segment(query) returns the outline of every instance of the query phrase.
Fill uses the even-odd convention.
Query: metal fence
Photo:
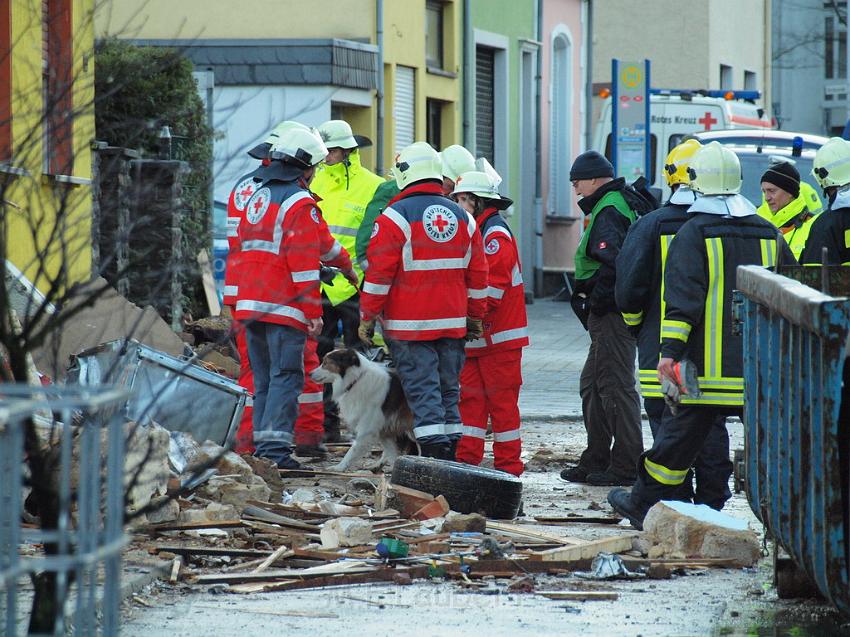
[[[66,387],[34,387],[0,384],[0,584],[5,604],[4,635],[12,636],[27,632],[27,607],[32,605],[33,593],[27,577],[35,573],[55,572],[57,609],[54,635],[65,635],[71,628],[76,635],[117,635],[121,571],[121,555],[125,542],[123,527],[124,503],[124,419],[117,408],[127,399],[126,391],[110,388]],[[55,528],[37,528],[21,524],[25,490],[31,486],[31,476],[26,466],[25,435],[38,433],[39,447],[55,449],[56,465],[50,485],[58,501],[58,523]],[[56,547],[48,555],[43,546]]]
[[[845,613],[850,613],[850,560],[850,495],[850,418],[847,414],[850,344],[850,300],[826,295],[796,281],[753,266],[739,268],[737,276],[744,335],[746,489],[751,508],[769,532],[824,595]]]

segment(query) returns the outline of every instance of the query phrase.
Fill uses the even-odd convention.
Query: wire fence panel
[[[124,418],[120,409],[127,399],[127,391],[106,387],[34,387],[0,383],[0,585],[3,589],[4,635],[26,634],[37,594],[30,581],[31,574],[51,578],[55,587],[54,635],[114,635],[118,634],[122,550],[126,542],[124,531]],[[23,524],[25,494],[43,517],[46,510],[54,506],[56,524]],[[30,469],[34,455],[49,465],[49,471],[39,472]],[[45,483],[35,483],[35,475],[49,476]],[[26,452],[36,447],[36,454]]]

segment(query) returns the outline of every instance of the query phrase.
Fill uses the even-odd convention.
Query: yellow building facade
[[[91,274],[92,159],[91,144],[94,138],[94,57],[93,0],[11,0],[0,4],[0,30],[8,32],[0,35],[0,62],[3,66],[0,101],[0,203],[6,235],[6,258],[44,292],[53,280],[63,287],[89,278]]]
[[[343,40],[370,45],[377,59],[383,62],[383,76],[363,99],[346,99],[342,91],[322,93],[319,81],[304,80],[304,90],[317,86],[308,110],[299,94],[290,98],[273,113],[255,113],[254,121],[277,121],[291,117],[314,125],[335,116],[348,120],[357,134],[365,134],[382,147],[381,163],[375,155],[378,145],[363,150],[363,164],[388,170],[399,147],[415,140],[433,139],[443,146],[461,142],[461,93],[459,79],[462,63],[462,0],[316,0],[307,4],[290,0],[256,0],[247,7],[229,0],[147,0],[141,9],[135,0],[114,0],[96,17],[96,35],[117,37],[144,44],[181,46],[199,69],[207,68],[203,54],[193,54],[193,49],[212,48],[224,43],[261,47],[288,42],[314,46],[316,42]],[[255,132],[231,114],[233,122],[215,121],[215,127],[224,134],[225,142],[218,142],[217,151],[224,146],[231,131],[240,135],[227,147],[226,160],[243,161],[235,150],[256,141],[244,138]],[[216,100],[240,104],[240,109],[272,109],[273,98],[233,100],[226,97],[227,83],[244,85],[215,67]],[[240,172],[216,166],[216,176]],[[277,84],[291,87],[298,82],[281,81]],[[309,63],[304,63],[304,77],[310,74]],[[257,82],[267,85],[276,83],[268,79]],[[382,119],[382,136],[377,134]]]

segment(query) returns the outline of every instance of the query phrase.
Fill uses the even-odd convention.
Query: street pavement
[[[579,394],[579,380],[590,342],[589,335],[574,314],[569,303],[544,299],[527,306],[530,338],[530,346],[523,351],[523,386],[520,396],[520,411],[524,420],[576,420],[581,418],[581,402]]]

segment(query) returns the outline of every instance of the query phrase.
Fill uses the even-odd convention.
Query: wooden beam
[[[581,601],[618,600],[618,593],[611,591],[535,591],[535,594],[543,596],[549,599],[558,600]]]
[[[168,552],[183,555],[196,555],[219,556],[242,557],[264,557],[270,555],[272,551],[265,551],[250,549],[222,548],[218,547],[207,547],[176,545],[160,545],[153,547],[155,553]]]
[[[616,553],[631,550],[633,539],[639,535],[635,534],[621,535],[588,542],[573,546],[567,546],[529,554],[529,559],[547,561],[569,561],[583,559],[593,559],[599,552]]]
[[[528,529],[524,528],[520,525],[487,520],[486,525],[486,530],[522,537],[540,540],[545,542],[563,545],[572,545],[585,543],[585,541],[577,538],[560,536]]]

